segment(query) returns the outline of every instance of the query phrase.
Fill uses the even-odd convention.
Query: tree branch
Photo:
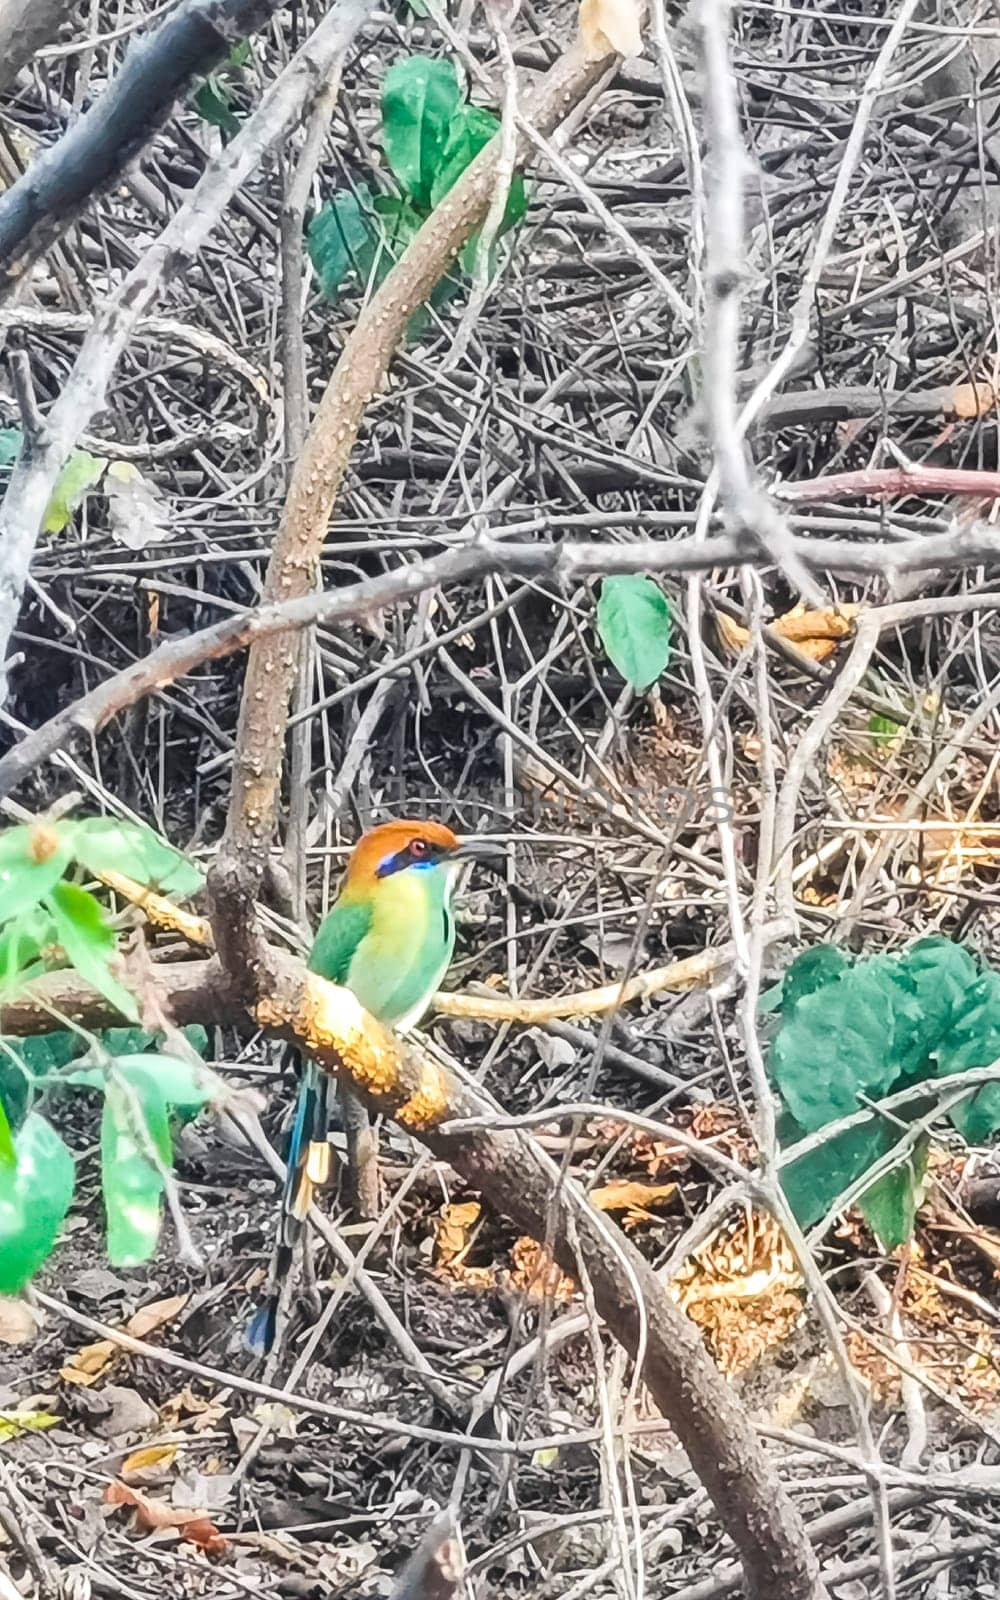
[[[66,134],[33,162],[28,172],[0,197],[0,294],[11,285],[78,213],[87,199],[114,179],[168,117],[177,98],[196,73],[209,71],[243,35],[256,30],[277,6],[279,0],[183,0],[151,34],[134,42],[112,84]],[[29,0],[27,4],[13,5],[13,12],[42,13],[72,8]],[[4,63],[0,57],[0,87]]]

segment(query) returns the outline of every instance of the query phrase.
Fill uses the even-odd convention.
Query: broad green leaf
[[[249,38],[244,38],[236,43],[232,48],[228,60],[229,66],[239,69],[246,67],[251,61],[252,52]]]
[[[140,1028],[114,1028],[103,1031],[98,1037],[104,1051],[114,1057],[155,1053],[155,1048],[161,1036],[154,1031]],[[190,1024],[180,1030],[190,1046],[203,1058],[208,1052],[209,1037],[206,1029],[199,1024]]]
[[[927,1161],[928,1141],[922,1138],[897,1167],[887,1173],[866,1191],[859,1199],[859,1207],[883,1250],[889,1253],[912,1238],[917,1210],[921,1199]]]
[[[494,114],[481,107],[466,104],[459,107],[452,118],[447,142],[432,185],[431,204],[436,206],[480,152],[500,130],[500,121]],[[515,172],[510,185],[500,231],[505,232],[519,222],[527,212],[528,198],[523,177]],[[463,249],[463,264],[470,271],[478,238],[477,233]]]
[[[61,883],[55,886],[46,902],[52,914],[57,937],[71,966],[130,1020],[137,1020],[138,1008],[135,999],[111,971],[110,964],[116,953],[117,939],[95,897],[73,884]]]
[[[229,138],[240,131],[240,121],[232,109],[233,95],[229,86],[217,76],[213,75],[203,81],[191,96],[191,104],[205,122],[220,129]]]
[[[863,1173],[891,1147],[894,1136],[884,1123],[873,1119],[837,1135],[780,1171],[780,1183],[799,1225],[808,1228],[825,1216]]]
[[[596,616],[597,631],[608,657],[628,683],[639,692],[648,689],[662,673],[669,658],[673,618],[671,608],[657,584],[647,577],[631,575],[609,577],[603,580]]]
[[[455,111],[451,119],[446,143],[434,175],[430,198],[432,206],[436,206],[450,190],[465,170],[500,129],[500,120],[487,109],[463,103]]]
[[[187,896],[198,892],[204,885],[204,875],[196,865],[145,825],[111,818],[90,818],[77,823],[73,841],[73,854],[90,872],[116,871],[134,879],[141,884],[174,895]]]
[[[904,731],[904,725],[886,716],[879,714],[873,714],[869,719],[868,732],[874,743],[884,746],[891,746],[901,737]]]
[[[921,1076],[932,1070],[929,1058],[937,1049],[943,1037],[984,999],[980,968],[970,953],[960,945],[946,938],[933,937],[919,940],[896,959],[897,978],[913,993],[919,1007],[919,1045],[911,1055],[910,1062],[901,1062],[901,1070],[909,1075],[914,1069],[913,1062],[918,1055]],[[996,1015],[1000,1022],[1000,985],[997,986]]]
[[[950,1120],[966,1142],[971,1145],[986,1143],[1000,1128],[1000,1084],[985,1086],[953,1107],[949,1114]]]
[[[888,1092],[899,1072],[893,1039],[911,1022],[906,1010],[915,1008],[914,1001],[866,963],[840,979],[798,999],[790,1016],[784,1019],[769,1053],[768,1068],[788,1108],[802,1129],[811,1132],[860,1109],[859,1092],[875,1098]]]
[[[0,923],[6,923],[28,912],[42,900],[62,876],[71,858],[69,828],[44,825],[29,825],[5,830],[0,835]]]
[[[363,288],[379,286],[422,224],[422,219],[407,202],[388,196],[374,197],[362,187],[357,194],[345,190],[324,205],[311,224],[307,240],[308,249],[321,289],[328,299],[335,301],[347,285],[355,283]]]
[[[367,282],[377,247],[378,235],[369,191],[360,185],[358,192],[341,191],[323,205],[310,224],[307,234],[307,250],[321,289],[327,299],[335,302],[346,282],[353,277],[360,282]]]
[[[136,1266],[149,1259],[155,1250],[161,1225],[163,1182],[160,1172],[148,1154],[151,1145],[165,1166],[169,1167],[172,1153],[169,1127],[165,1107],[157,1098],[137,1106],[136,1099],[111,1073],[106,1080],[101,1132],[102,1186],[106,1214],[108,1259],[114,1266]]]
[[[16,1131],[24,1120],[31,1096],[31,1077],[19,1052],[15,1046],[22,1041],[4,1041],[0,1049],[0,1110],[8,1127]]]
[[[851,959],[836,945],[818,945],[799,954],[786,969],[779,983],[762,996],[759,1009],[763,1014],[779,1010],[785,1015],[789,1015],[799,1000],[829,984],[837,981],[852,967]]]
[[[978,1068],[985,1068],[1000,1060],[1000,974],[986,970],[967,991],[950,1027],[937,1041],[935,1053],[936,1074],[940,1078]],[[1000,1127],[1000,1083],[986,1085],[963,1100],[949,1112],[950,1120],[967,1142],[974,1144],[984,1142]]]
[[[143,1053],[116,1057],[115,1071],[133,1087],[145,1107],[156,1100],[168,1107],[200,1109],[210,1101],[220,1088],[220,1079],[201,1063],[192,1063],[167,1053]]]
[[[23,435],[21,429],[16,427],[0,429],[0,468],[11,466],[18,459],[23,443]]]
[[[71,1200],[75,1181],[75,1169],[72,1156],[61,1138],[44,1118],[32,1111],[26,1118],[15,1140],[16,1167],[0,1167],[0,1294],[18,1294],[51,1252]]]
[[[448,143],[452,119],[463,99],[453,62],[417,57],[409,57],[393,65],[386,74],[381,101],[384,146],[389,164],[413,203],[424,210],[430,207],[432,189]]]
[[[100,480],[107,465],[106,460],[93,455],[84,450],[76,450],[69,458],[60,474],[48,506],[43,524],[43,531],[56,534],[63,532],[70,525],[74,513],[87,494]]]
[[[69,1063],[82,1046],[81,1037],[71,1032],[62,1030],[23,1038],[7,1038],[0,1050],[0,1101],[10,1124],[16,1132],[23,1121],[28,1108],[33,1083],[44,1079]]]

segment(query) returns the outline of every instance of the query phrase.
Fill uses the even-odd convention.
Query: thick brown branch
[[[33,980],[30,990],[0,1004],[0,1030],[6,1036],[23,1038],[59,1028],[59,1017],[65,1017],[91,1032],[122,1023],[120,1012],[105,998],[72,971],[58,971]],[[206,1026],[245,1022],[245,1016],[217,959],[155,965],[151,969],[158,1000],[179,1027],[198,1022]]]

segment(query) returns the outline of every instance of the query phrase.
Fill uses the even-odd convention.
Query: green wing
[[[369,931],[372,918],[370,903],[339,901],[333,908],[320,925],[308,961],[308,968],[332,982],[344,984],[352,960],[359,945]]]

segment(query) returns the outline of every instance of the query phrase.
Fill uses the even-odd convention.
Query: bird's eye
[[[410,842],[410,852],[413,857],[419,859],[426,858],[429,853],[430,847],[427,841],[418,837]]]

